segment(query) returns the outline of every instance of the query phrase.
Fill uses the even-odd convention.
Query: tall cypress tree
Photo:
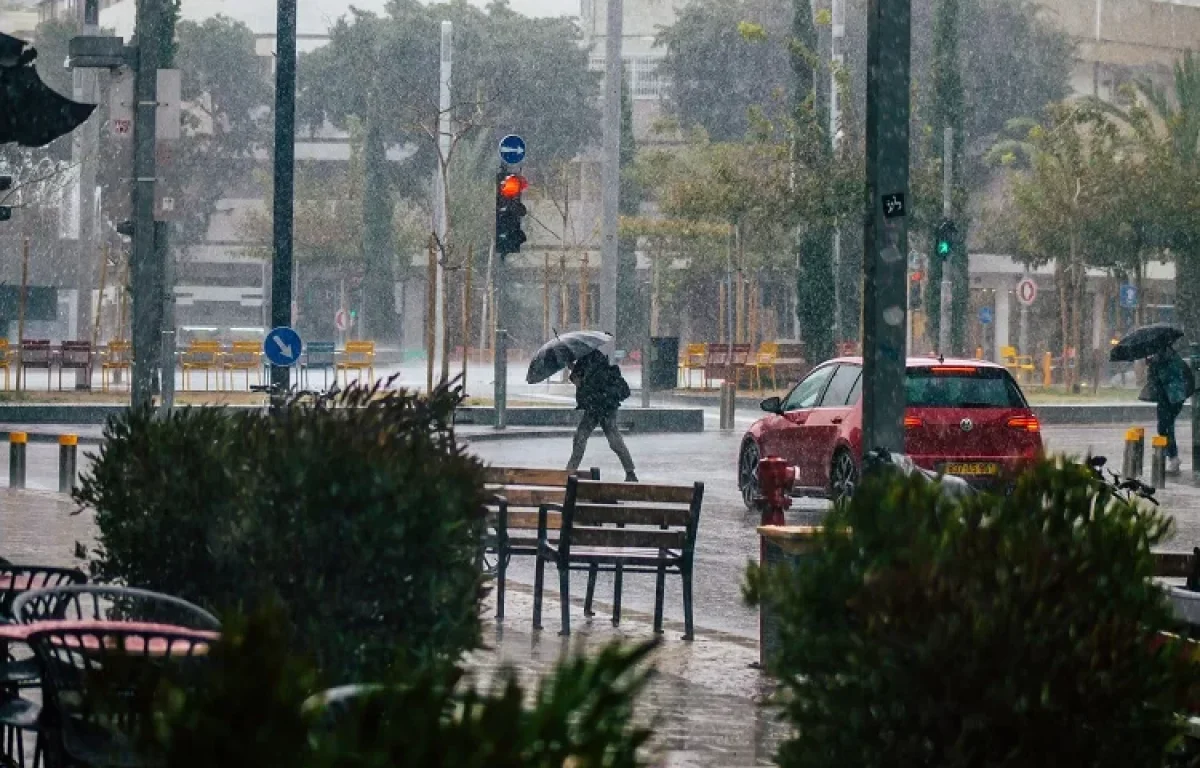
[[[797,314],[807,357],[815,362],[833,357],[834,279],[832,245],[833,228],[829,217],[819,210],[810,210],[808,219],[798,225],[794,247],[797,265]],[[832,159],[827,132],[827,100],[819,98],[817,61],[818,47],[813,8],[809,0],[794,0],[791,59],[794,81],[793,89],[795,133],[793,139],[793,159],[796,180],[819,177],[819,169],[828,167]]]

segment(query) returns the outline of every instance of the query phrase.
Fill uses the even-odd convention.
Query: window
[[[784,412],[815,407],[828,382],[834,373],[837,366],[833,365],[827,365],[813,371],[793,389],[783,404]]]
[[[667,90],[667,81],[658,71],[658,66],[664,57],[659,54],[623,55],[623,63],[625,72],[628,77],[631,97],[636,100],[656,100],[666,96]],[[605,68],[605,57],[601,55],[592,55],[589,59],[589,70],[603,72]]]
[[[849,397],[854,390],[861,376],[861,368],[856,365],[841,365],[833,376],[827,389],[821,401],[821,407],[844,407],[847,403]]]
[[[847,405],[853,406],[857,404],[861,396],[862,380],[861,370],[860,374],[856,380],[847,400]]]
[[[1019,389],[1006,370],[995,368],[964,366],[908,368],[906,386],[906,399],[908,407],[945,408],[1025,408],[1026,403]]]

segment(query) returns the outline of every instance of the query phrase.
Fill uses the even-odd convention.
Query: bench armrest
[[[563,505],[556,503],[545,503],[538,506],[538,531],[537,535],[539,546],[548,541],[548,513],[551,511],[556,511],[560,513],[563,511]]]

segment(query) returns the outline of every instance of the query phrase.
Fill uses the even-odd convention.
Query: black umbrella
[[[562,370],[570,363],[583,357],[592,352],[612,344],[614,338],[609,334],[597,331],[574,331],[557,336],[543,345],[536,353],[531,361],[527,375],[527,383],[534,384],[545,380]]]
[[[1126,335],[1110,350],[1110,362],[1130,362],[1149,357],[1165,350],[1184,335],[1183,331],[1177,327],[1166,323],[1157,323],[1138,328]]]
[[[36,56],[36,50],[29,47],[23,40],[0,34],[0,144],[15,142],[22,146],[31,147],[43,146],[75,129],[87,119],[95,109],[95,105],[77,103],[55,92],[42,81],[32,63]]]

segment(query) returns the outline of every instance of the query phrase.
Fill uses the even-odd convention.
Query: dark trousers
[[[1183,407],[1183,403],[1173,404],[1160,401],[1157,405],[1157,433],[1166,437],[1168,442],[1165,453],[1166,458],[1178,458],[1178,451],[1175,430],[1175,423]]]
[[[632,458],[616,424],[616,410],[600,416],[585,411],[574,436],[572,453],[567,468],[570,472],[577,470],[583,458],[590,435],[599,426],[605,434],[610,447],[618,457],[626,473],[633,473],[635,469]]]

